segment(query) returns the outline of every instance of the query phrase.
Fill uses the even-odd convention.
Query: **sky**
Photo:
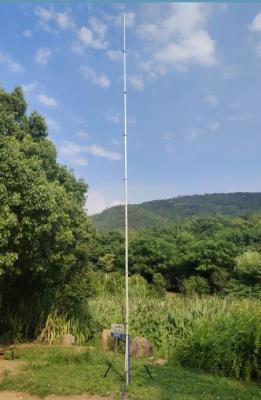
[[[187,194],[244,191],[261,191],[261,4],[255,3],[135,3],[131,4],[109,3],[91,3],[76,1],[39,3],[35,2],[0,2],[0,86],[9,91],[16,85],[22,85],[28,105],[28,113],[35,109],[45,116],[51,139],[57,148],[58,160],[73,170],[78,178],[84,178],[89,186],[86,206],[89,214],[97,213],[108,207],[122,203],[124,198],[123,127],[123,65],[122,46],[123,36],[122,19],[123,9],[127,14],[128,155],[129,167],[129,202],[135,203]]]

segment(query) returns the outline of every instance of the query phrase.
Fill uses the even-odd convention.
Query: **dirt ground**
[[[112,400],[112,397],[90,396],[92,395],[85,394],[81,394],[83,395],[76,395],[62,396],[50,395],[44,398],[44,399],[45,400]],[[44,400],[39,397],[25,393],[13,391],[0,391],[0,400]]]

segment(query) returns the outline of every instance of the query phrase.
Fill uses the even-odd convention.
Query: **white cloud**
[[[37,97],[38,101],[42,104],[48,107],[55,107],[59,104],[58,103],[55,99],[44,94],[39,94]]]
[[[41,29],[49,33],[56,34],[58,34],[58,31],[49,25],[54,21],[55,21],[55,11],[53,8],[47,9],[43,7],[40,6],[35,9],[35,15],[39,18],[38,25]]]
[[[72,164],[79,166],[87,166],[88,164],[88,160],[84,158],[74,158],[71,160]]]
[[[116,161],[121,160],[121,154],[117,152],[113,152],[95,144],[90,146],[83,146],[73,142],[67,141],[66,140],[60,148],[60,153],[65,156],[70,157],[68,158],[73,159],[78,158],[78,156],[84,153],[87,153],[96,156],[109,159],[109,160]]]
[[[107,16],[107,19],[114,24],[114,25],[118,27],[123,26],[123,13],[118,13],[120,14]],[[134,12],[125,12],[125,21],[126,27],[130,27],[134,26],[136,16]]]
[[[53,18],[54,12],[53,10],[49,10],[42,7],[37,7],[35,10],[35,14],[41,19],[47,22],[51,20]]]
[[[107,32],[107,28],[106,24],[105,24],[101,21],[95,17],[91,16],[88,21],[90,26],[100,39],[104,39]]]
[[[149,15],[146,20],[141,22],[137,29],[138,34],[147,44],[146,52],[147,56],[146,60],[142,60],[139,67],[146,72],[147,79],[153,79],[158,75],[163,75],[175,68],[182,71],[186,70],[188,66],[196,64],[205,67],[210,67],[217,63],[216,50],[216,43],[206,30],[207,6],[203,4],[195,3],[175,3],[158,7],[158,15]]]
[[[82,146],[79,145],[75,143],[67,141],[66,140],[60,148],[60,153],[63,155],[71,157],[74,157],[81,153],[83,150]]]
[[[108,45],[108,43],[106,39],[107,30],[107,26],[101,21],[94,17],[90,17],[88,20],[88,26],[85,26],[81,27],[78,33],[78,37],[79,39],[85,46],[90,47],[96,49],[105,49]]]
[[[135,22],[135,18],[136,16],[134,12],[126,12],[125,14],[126,18],[125,23],[126,23],[126,27],[130,27],[134,26]]]
[[[255,17],[250,26],[249,27],[250,30],[253,31],[258,32],[256,31],[261,31],[261,13],[258,13]]]
[[[103,88],[108,88],[110,85],[110,80],[107,76],[107,75],[103,73],[101,74],[97,74],[96,71],[91,68],[87,66],[82,66],[80,70],[83,77],[88,80],[95,84],[96,84]]]
[[[138,32],[141,37],[149,40],[153,39],[161,43],[172,39],[174,35],[189,36],[193,33],[201,29],[206,20],[206,8],[196,3],[176,3],[170,5],[168,9],[164,6],[164,15],[162,15],[160,11],[158,18],[153,17],[151,22],[144,23],[138,27]],[[149,33],[150,37],[147,37]]]
[[[67,141],[65,141],[59,149],[59,153],[66,157],[70,163],[71,164],[78,166],[87,166],[89,161],[80,154],[83,152],[83,147],[75,143]]]
[[[37,51],[35,57],[34,55],[34,60],[39,64],[45,65],[46,64],[47,64],[51,55],[51,50],[47,48],[39,48]]]
[[[105,115],[106,119],[110,121],[115,123],[119,123],[120,121],[120,114],[117,112],[115,112],[111,110],[109,110]]]
[[[26,84],[21,85],[22,87],[23,92],[26,93],[33,92],[36,88],[38,85],[39,84],[36,81]]]
[[[73,29],[75,28],[75,24],[71,15],[69,11],[63,12],[58,12],[52,7],[48,9],[45,8],[41,6],[40,6],[35,9],[35,13],[38,17],[39,19],[39,24],[42,29],[50,33],[58,33],[55,29],[50,26],[51,22],[56,28],[63,30]]]
[[[62,29],[73,29],[75,26],[74,22],[72,18],[68,13],[64,12],[57,12],[55,18],[56,21],[58,26]]]
[[[85,151],[95,156],[106,158],[114,161],[121,160],[122,157],[120,153],[116,152],[113,152],[109,151],[102,147],[97,145],[94,145],[90,146],[84,147],[84,151]]]
[[[59,124],[54,120],[50,118],[46,118],[46,122],[49,129],[54,131],[59,132],[61,131],[61,128]]]
[[[23,70],[23,68],[21,64],[12,58],[9,54],[0,52],[0,64],[5,65],[10,71],[15,72],[19,72]]]
[[[135,89],[141,91],[144,89],[144,81],[141,75],[135,74],[129,74],[127,78],[131,86]]]
[[[28,29],[27,28],[24,32],[23,30],[23,36],[27,38],[31,38],[32,36],[32,31]]]
[[[261,32],[261,13],[258,13],[255,17],[250,26],[249,27],[250,30],[254,32]],[[261,57],[261,43],[260,41],[256,44],[255,49],[255,50],[258,56]]]
[[[108,207],[114,207],[120,205],[124,204],[123,203],[123,202],[117,199],[115,200],[114,200],[110,203]]]
[[[105,199],[101,194],[95,191],[89,190],[87,198],[85,208],[89,215],[91,215],[102,212],[107,206]]]
[[[107,208],[117,206],[123,204],[120,200],[116,199],[109,202],[108,202],[102,194],[94,190],[89,190],[87,196],[86,205],[85,203],[85,208],[89,215],[91,215],[96,214],[101,212]]]
[[[113,50],[111,49],[107,51],[107,54],[109,58],[113,61],[118,61],[123,59],[123,52],[120,50]]]
[[[192,63],[198,64],[205,67],[213,65],[215,61],[214,41],[210,37],[206,31],[200,30],[191,35],[182,39],[179,43],[171,42],[165,45],[162,50],[156,52],[154,56],[155,60],[164,65],[171,66],[185,66],[188,64]]]
[[[205,97],[205,101],[208,105],[212,107],[216,107],[217,106],[219,102],[218,103],[218,98],[213,94],[207,94]]]
[[[214,132],[220,129],[221,125],[221,123],[217,121],[213,122],[211,122],[208,127],[210,131]]]

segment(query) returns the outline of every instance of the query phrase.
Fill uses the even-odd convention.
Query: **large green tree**
[[[46,310],[56,301],[60,301],[64,308],[70,296],[68,304],[72,305],[72,296],[78,297],[76,291],[67,289],[74,277],[83,274],[86,263],[86,246],[92,235],[92,228],[84,211],[85,195],[88,186],[81,180],[77,180],[71,171],[57,163],[55,147],[48,138],[48,133],[44,118],[35,112],[30,115],[26,115],[26,104],[20,87],[10,93],[0,90],[0,305],[2,328],[10,329],[10,321],[19,320],[21,333],[30,330],[29,334],[35,334],[37,319],[42,312],[40,303],[47,304]],[[32,317],[29,324],[22,310],[28,315],[32,311]],[[68,296],[62,296],[65,290]]]

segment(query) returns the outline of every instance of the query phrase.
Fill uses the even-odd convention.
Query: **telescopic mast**
[[[129,308],[128,267],[128,180],[127,145],[127,90],[126,67],[126,15],[124,11],[123,18],[123,58],[124,80],[124,89],[123,93],[124,101],[124,177],[125,199],[125,336],[125,388],[127,390],[129,385],[130,377],[130,362],[129,364],[130,357],[129,328]]]

